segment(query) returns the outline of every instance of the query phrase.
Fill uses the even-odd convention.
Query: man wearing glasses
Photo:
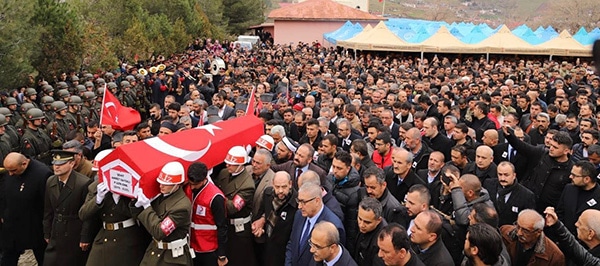
[[[531,209],[527,209],[520,212],[517,220],[514,225],[503,225],[500,229],[503,241],[511,258],[512,265],[565,265],[565,257],[559,248],[550,239],[546,237],[543,231],[545,223],[544,218],[537,212]]]
[[[583,160],[574,164],[570,172],[570,176],[571,184],[566,185],[562,192],[559,202],[556,207],[556,212],[560,220],[562,221],[572,234],[576,234],[577,230],[575,224],[582,213],[588,209],[593,209],[600,210],[600,188],[597,184],[596,167],[590,162]]]
[[[335,225],[330,222],[322,221],[315,225],[308,243],[310,248],[310,252],[313,254],[313,258],[317,263],[317,265],[336,266],[358,266],[352,258],[348,250],[339,243],[340,236]]]
[[[285,266],[298,266],[315,265],[309,246],[309,241],[310,235],[316,224],[322,221],[327,221],[333,223],[337,229],[340,237],[340,244],[345,244],[345,230],[339,218],[323,204],[322,197],[322,191],[320,186],[312,183],[306,183],[301,186],[299,190],[297,199],[298,209],[294,219],[291,235],[286,247],[286,251]]]

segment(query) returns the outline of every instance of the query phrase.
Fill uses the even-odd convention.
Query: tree
[[[40,38],[37,44],[38,49],[33,53],[31,62],[42,78],[53,81],[57,74],[62,71],[78,70],[82,63],[83,53],[83,38],[81,25],[75,14],[72,13],[67,3],[54,0],[38,0],[34,8],[34,14],[31,20],[32,28],[39,28],[41,33]]]
[[[545,13],[540,20],[540,22],[546,25],[551,25],[557,30],[566,29],[573,33],[581,27],[586,27],[591,28],[599,26],[599,19],[598,14],[600,14],[600,4],[599,6],[595,0],[576,0],[566,1],[554,0],[547,9]]]
[[[224,15],[228,21],[227,31],[231,34],[236,35],[242,34],[247,31],[248,27],[253,25],[262,23],[264,20],[264,6],[262,0],[246,0],[242,1],[236,0],[223,0],[223,5],[227,7],[224,11]]]
[[[29,20],[33,11],[33,2],[29,1],[5,0],[0,7],[0,89],[12,89],[24,85],[23,81],[27,80],[28,75],[32,74],[34,70],[30,63],[30,57],[34,47],[34,40],[38,39],[38,32],[30,27]]]

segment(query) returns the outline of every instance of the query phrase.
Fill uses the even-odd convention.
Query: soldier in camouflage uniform
[[[66,119],[67,113],[67,106],[64,102],[60,101],[54,101],[51,106],[54,112],[53,120],[50,121],[47,126],[46,129],[49,134],[51,139],[53,140],[52,144],[52,148],[56,149],[60,148],[65,141],[67,136],[75,127],[72,122]]]
[[[6,120],[8,124],[5,125],[5,132],[1,139],[2,142],[9,145],[10,146],[10,150],[14,152],[18,152],[20,149],[20,136],[18,132],[16,127],[10,123],[12,119],[12,114],[8,108],[2,107],[0,109],[0,114],[4,115]]]
[[[5,139],[5,128],[7,124],[8,126],[8,121],[4,115],[0,114],[0,139],[3,141],[0,141],[0,166],[4,167],[3,166],[3,162],[6,155],[11,152],[11,148],[9,144]]]
[[[25,103],[30,103],[34,105],[34,107],[39,108],[36,102],[37,100],[37,91],[33,88],[27,88],[24,94],[23,101]]]
[[[131,84],[127,81],[121,81],[121,91],[118,95],[118,98],[122,105],[128,107],[135,107],[135,96],[131,91]]]
[[[135,101],[134,106],[140,113],[142,120],[146,120],[148,117],[148,113],[150,108],[151,102],[145,84],[145,76],[137,73],[135,83],[131,83],[132,85],[132,90],[136,96],[135,97]]]
[[[76,130],[81,130],[85,128],[86,124],[84,120],[84,115],[83,117],[81,111],[83,104],[83,103],[82,99],[78,96],[71,96],[71,102],[68,103],[68,111],[67,115],[66,120],[68,120],[71,125],[71,130],[78,129]]]
[[[42,120],[44,120],[44,113],[38,108],[31,108],[24,114],[27,121],[27,126],[24,131],[21,141],[21,153],[32,158],[34,158],[48,165],[51,163],[51,155],[50,153],[52,141],[47,133],[42,129]]]

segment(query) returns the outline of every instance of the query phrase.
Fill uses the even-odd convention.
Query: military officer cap
[[[71,76],[71,81],[79,81],[79,77],[75,75]]]
[[[98,78],[97,80],[96,78],[96,82],[99,86],[100,84],[101,86],[106,84],[106,81],[102,78]]]
[[[135,81],[135,77],[132,75],[128,75],[127,77],[126,75],[126,80],[130,82],[133,81]]]
[[[70,99],[69,105],[82,105],[83,103],[82,99],[78,96],[71,96],[71,101]]]
[[[130,82],[129,82],[125,80],[123,81],[121,81],[120,86],[121,84],[121,88],[129,88],[131,87]]]
[[[83,97],[82,95],[84,101],[88,101],[96,99],[96,95],[93,93],[95,92],[87,91],[83,93]]]
[[[50,85],[44,85],[43,84],[42,89],[44,92],[45,93],[47,94],[54,91],[54,88]]]
[[[89,82],[85,82],[85,87],[92,87],[93,89],[94,86],[92,82],[88,81]]]
[[[20,108],[21,112],[21,114],[25,113],[32,108],[36,108],[35,107],[32,103],[23,103]]]
[[[0,127],[4,126],[8,124],[8,121],[6,117],[2,114],[0,114]]]
[[[0,114],[4,115],[6,117],[12,117],[12,112],[6,107],[0,107]]]
[[[51,106],[53,111],[57,112],[63,110],[67,108],[67,105],[62,101],[56,101],[51,104]]]
[[[37,95],[37,91],[33,88],[27,88],[25,94],[25,96],[30,96]]]
[[[58,99],[59,98],[65,98],[70,96],[70,94],[67,89],[62,89],[57,92]]]
[[[76,90],[79,92],[84,92],[86,91],[86,87],[83,85],[80,84],[76,86]]]
[[[54,101],[54,99],[50,96],[43,96],[41,100],[41,103],[44,105],[48,105],[53,103]]]
[[[9,97],[6,99],[6,103],[7,107],[9,105],[18,104],[17,99],[13,97]]]
[[[70,161],[74,160],[74,158],[77,153],[72,151],[58,150],[51,150],[52,156],[52,164],[55,165],[62,165]]]
[[[107,83],[108,88],[111,89],[116,89],[118,87],[116,83],[114,82],[111,82]]]

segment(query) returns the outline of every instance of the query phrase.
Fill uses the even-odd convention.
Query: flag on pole
[[[255,106],[256,102],[255,97],[255,92],[256,88],[253,88],[249,97],[246,111],[246,115],[253,114],[251,115],[256,115],[256,111]]]
[[[104,91],[104,96],[103,96],[100,119],[102,125],[110,125],[116,130],[132,130],[141,120],[139,112],[132,108],[122,106],[118,100],[105,86]]]

